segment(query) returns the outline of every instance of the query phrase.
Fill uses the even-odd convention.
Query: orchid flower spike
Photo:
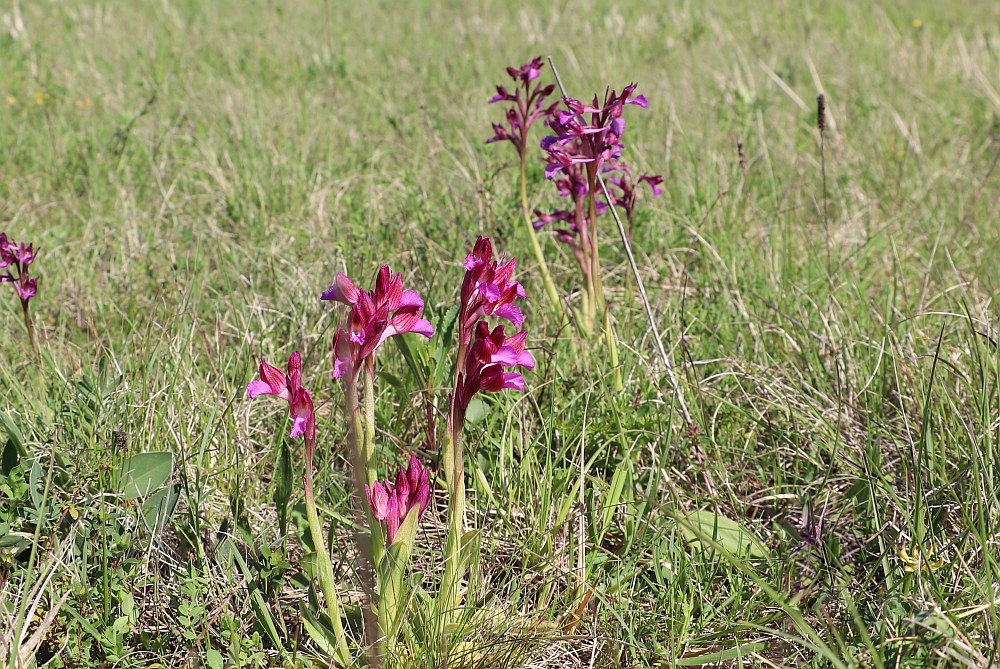
[[[304,435],[307,449],[307,456],[310,461],[315,442],[315,413],[311,397],[301,384],[301,357],[298,351],[292,353],[287,364],[287,372],[284,372],[261,359],[258,370],[259,379],[250,382],[247,387],[246,396],[251,399],[264,395],[272,395],[288,402],[290,415],[293,420],[290,436],[294,438]]]
[[[321,296],[323,300],[340,302],[350,307],[346,328],[338,328],[334,340],[335,360],[333,377],[338,378],[348,373],[356,377],[364,364],[373,365],[374,354],[390,336],[412,332],[430,338],[434,332],[431,322],[421,318],[425,302],[415,290],[403,290],[400,273],[393,274],[387,265],[383,265],[377,272],[374,290],[362,291],[345,275],[341,273],[336,276],[335,281]]]
[[[415,456],[411,455],[408,466],[399,470],[394,484],[387,480],[383,482],[376,481],[372,486],[365,484],[365,491],[368,504],[374,518],[386,528],[388,543],[392,544],[396,538],[398,530],[411,511],[416,511],[418,523],[429,504],[430,489],[428,472]]]

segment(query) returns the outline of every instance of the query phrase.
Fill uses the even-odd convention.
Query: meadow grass
[[[0,43],[0,230],[41,247],[39,294],[32,303],[43,359],[33,363],[13,292],[0,291],[0,604],[0,638],[9,667],[21,652],[55,666],[257,666],[324,664],[322,651],[303,631],[299,533],[280,534],[273,498],[283,432],[271,430],[280,407],[250,406],[243,393],[261,354],[274,362],[299,349],[321,418],[317,481],[322,512],[339,528],[333,556],[345,584],[354,588],[340,391],[330,381],[332,335],[340,315],[317,299],[339,270],[366,279],[388,261],[439,317],[456,302],[462,259],[479,233],[518,258],[528,293],[527,328],[537,364],[524,395],[490,397],[488,413],[468,430],[470,506],[483,530],[476,604],[463,650],[468,666],[990,666],[997,662],[1000,395],[997,317],[1000,187],[1000,8],[994,3],[703,3],[579,2],[522,6],[503,0],[458,3],[173,1],[126,2],[7,3]],[[681,419],[614,228],[604,220],[604,282],[619,341],[625,391],[617,394],[605,350],[564,327],[548,310],[521,223],[514,154],[483,144],[496,111],[485,104],[507,65],[551,54],[569,91],[579,97],[637,80],[651,107],[630,116],[628,156],[638,167],[664,174],[666,195],[642,202],[633,247],[693,422]],[[427,437],[428,393],[410,378],[402,355],[391,349],[382,359],[378,410],[383,463],[405,448],[434,459]],[[165,527],[147,528],[137,503],[116,494],[122,462],[135,453],[172,451],[178,503]],[[417,542],[416,580],[437,580],[444,512],[433,504]],[[572,257],[543,233],[549,266],[563,291],[576,285]],[[401,666],[440,666],[436,647],[412,642],[391,661]],[[827,100],[825,203],[814,102],[821,91]],[[555,200],[535,162],[528,197],[539,207]]]

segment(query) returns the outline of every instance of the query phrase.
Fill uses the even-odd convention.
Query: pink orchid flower
[[[341,273],[336,276],[335,281],[322,295],[321,299],[340,302],[350,307],[347,328],[338,328],[334,341],[335,358],[334,377],[339,378],[348,372],[356,376],[365,360],[371,362],[376,351],[389,337],[399,334],[413,332],[429,338],[434,334],[433,326],[422,316],[424,302],[415,290],[403,290],[400,273],[393,275],[388,265],[383,265],[376,275],[375,288],[370,291],[362,291],[345,275]]]
[[[311,455],[311,451],[315,442],[315,416],[313,403],[309,394],[301,385],[301,355],[296,351],[290,356],[285,373],[261,359],[259,367],[259,379],[252,381],[248,384],[246,394],[248,398],[253,399],[261,395],[273,395],[288,402],[290,415],[293,420],[290,436],[293,438],[304,435],[307,447],[307,454]]]
[[[519,282],[512,280],[516,265],[516,260],[512,258],[508,260],[505,254],[494,260],[490,239],[479,236],[473,250],[466,258],[464,265],[466,272],[461,291],[461,308],[459,316],[461,343],[466,345],[470,342],[475,324],[479,319],[490,316],[496,316],[509,321],[516,327],[520,327],[524,319],[522,311],[513,301],[525,298],[524,288]]]
[[[416,457],[411,455],[407,469],[400,468],[393,485],[388,480],[381,482],[376,481],[373,486],[365,485],[366,498],[374,518],[386,527],[389,545],[393,543],[400,526],[412,509],[418,508],[418,523],[429,503],[430,490],[428,473]]]

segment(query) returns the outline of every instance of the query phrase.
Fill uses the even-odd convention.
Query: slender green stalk
[[[523,152],[520,158],[520,196],[523,219],[530,239],[535,259],[542,277],[547,297],[558,314],[563,315],[562,304],[548,268],[538,237],[531,220],[531,216],[527,199],[526,170],[526,157]]]
[[[366,365],[364,377],[364,404],[361,408],[364,429],[362,447],[364,474],[365,481],[369,485],[373,485],[377,477],[375,465],[375,411],[374,406],[375,402],[374,389],[374,371],[370,366]],[[360,491],[364,500],[363,487]]]
[[[380,585],[379,620],[387,642],[393,639],[398,631],[404,609],[402,605],[403,579],[416,534],[419,517],[419,509],[411,509],[397,531],[394,541],[386,550],[385,560],[381,563],[379,571]]]
[[[600,264],[596,204],[597,173],[596,168],[588,164],[589,201],[588,205],[591,230],[590,240],[591,248],[590,258],[592,279],[594,288],[594,317],[605,311],[605,300],[603,289]]]
[[[575,198],[575,205],[576,223],[580,233],[581,268],[584,279],[582,302],[582,318],[580,323],[583,334],[589,339],[593,334],[596,319],[595,294],[591,257],[590,229],[586,222],[581,198]]]
[[[326,541],[316,507],[311,467],[308,467],[303,480],[305,491],[306,512],[312,539],[316,550],[318,571],[317,575],[331,622],[337,645],[337,661],[343,666],[349,666],[352,662],[343,625],[340,602]]]
[[[624,390],[620,364],[617,342],[610,316],[609,310],[605,308],[604,315],[604,323],[605,341],[610,357],[613,370],[616,391],[620,393]]]
[[[369,667],[381,666],[381,647],[384,629],[372,603],[377,597],[376,581],[377,567],[383,557],[384,549],[378,522],[374,518],[366,500],[365,485],[375,483],[374,454],[374,416],[373,371],[366,366],[365,376],[365,396],[363,406],[359,401],[356,378],[349,375],[345,380],[345,412],[349,420],[348,436],[355,504],[358,516],[366,520],[369,532],[358,532],[357,542],[362,561],[359,571],[365,595],[361,605],[367,649],[366,658]]]
[[[458,604],[458,590],[462,575],[461,545],[464,532],[465,498],[464,473],[464,454],[462,450],[462,437],[460,428],[456,430],[450,417],[445,447],[443,464],[449,495],[449,500],[447,521],[448,531],[445,553],[445,573],[442,581],[439,599],[442,607],[442,618],[447,621]]]
[[[22,299],[21,302],[24,321],[28,336],[29,342],[35,358],[36,362],[40,361],[40,352],[35,335],[32,321],[29,310],[28,301]]]

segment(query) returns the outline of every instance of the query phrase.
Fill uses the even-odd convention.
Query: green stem
[[[532,223],[527,199],[526,182],[526,156],[522,154],[520,162],[520,194],[523,219],[528,232],[536,262],[542,277],[546,293],[554,309],[561,316],[563,312],[562,305],[542,251],[537,234]]]
[[[307,470],[304,477],[305,499],[306,511],[312,539],[317,554],[318,578],[337,643],[337,660],[343,666],[352,665],[352,660],[344,630],[338,593],[322,524],[317,513],[311,471]]]
[[[366,368],[365,375],[365,400],[363,406],[359,401],[356,377],[349,375],[345,380],[345,411],[349,420],[348,439],[357,515],[367,520],[368,532],[358,532],[357,543],[362,560],[360,574],[365,595],[361,606],[367,649],[367,663],[369,667],[379,667],[381,663],[381,646],[384,628],[373,607],[373,600],[376,596],[376,580],[377,568],[383,557],[384,549],[379,522],[375,520],[366,499],[365,484],[373,485],[375,478],[374,455],[374,405],[373,372]]]
[[[583,333],[588,339],[593,335],[596,317],[594,291],[594,284],[592,278],[593,273],[591,259],[591,248],[589,227],[585,218],[582,198],[576,197],[575,202],[576,225],[580,233],[580,267],[584,282],[582,300],[582,317],[580,325]]]
[[[454,423],[462,417],[450,416],[443,459],[443,463],[449,495],[448,515],[447,519],[448,531],[445,553],[445,571],[441,586],[439,600],[442,608],[441,617],[444,622],[450,620],[459,603],[458,590],[463,574],[461,548],[465,510],[464,455],[462,450],[461,429],[455,427]]]
[[[21,301],[24,321],[28,336],[30,345],[34,355],[36,362],[40,362],[40,352],[35,335],[32,321],[29,310],[28,301],[22,299]]]
[[[373,485],[377,477],[375,465],[375,417],[374,370],[366,367],[364,378],[364,405],[360,407],[363,415],[363,424],[364,428],[362,449],[365,480],[369,485]]]
[[[610,317],[609,310],[605,308],[604,315],[604,325],[606,345],[609,351],[614,377],[616,392],[623,392],[623,384],[621,370],[619,362],[619,355],[617,343],[612,323]]]
[[[414,515],[412,519],[405,520],[396,536],[395,542],[386,548],[386,558],[381,567],[379,575],[380,581],[379,619],[387,640],[392,640],[398,631],[404,608],[401,604],[403,597],[403,579],[416,533],[418,517]]]

